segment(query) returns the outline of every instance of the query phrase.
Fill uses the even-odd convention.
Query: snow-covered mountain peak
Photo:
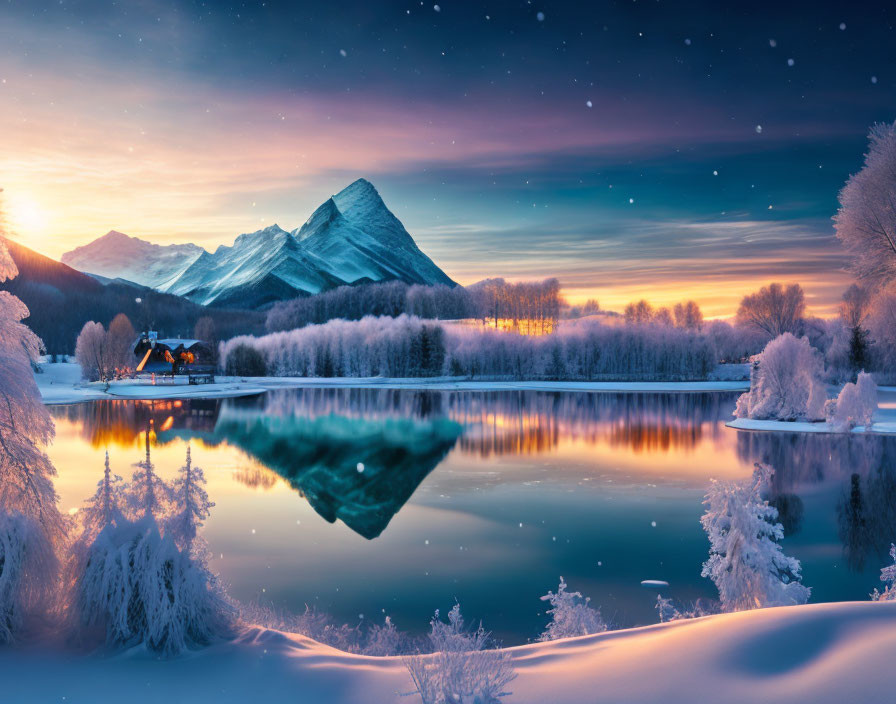
[[[373,185],[362,177],[321,204],[302,227],[290,232],[275,224],[256,231],[239,235],[231,246],[221,245],[212,254],[195,245],[160,246],[113,231],[93,242],[63,256],[63,261],[77,269],[111,279],[122,278],[185,297],[205,305],[231,305],[239,307],[259,307],[299,295],[312,294],[341,285],[370,281],[400,280],[409,283],[455,285],[419,248],[400,221],[392,214]]]

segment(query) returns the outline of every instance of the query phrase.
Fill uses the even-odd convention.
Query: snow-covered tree
[[[887,601],[896,600],[896,545],[891,544],[889,553],[894,563],[881,569],[880,580],[886,584],[884,591],[880,593],[876,587],[871,594],[871,599],[875,601]]]
[[[864,426],[866,431],[872,426],[874,413],[878,408],[877,395],[877,387],[871,375],[861,371],[855,384],[849,383],[844,385],[836,400],[830,400],[825,407],[828,422],[836,432],[848,432],[857,426]]]
[[[871,294],[867,288],[853,284],[844,291],[839,308],[840,316],[849,333],[849,364],[854,373],[865,369],[869,361],[869,334],[865,326],[871,307]]]
[[[741,481],[713,481],[704,501],[708,508],[701,521],[710,541],[710,557],[703,565],[702,576],[712,579],[718,589],[722,608],[727,611],[734,611],[765,607],[803,604],[809,599],[810,589],[801,584],[801,566],[798,560],[784,554],[779,542],[783,537],[783,526],[777,522],[778,511],[762,496],[774,471],[769,465],[757,464],[752,477]]]
[[[825,390],[822,380],[824,370],[821,355],[811,346],[806,338],[797,338],[785,332],[768,343],[762,353],[753,361],[750,390],[739,397],[735,412],[736,417],[764,420],[820,420],[824,418]]]
[[[660,594],[658,594],[655,607],[657,611],[659,620],[662,623],[679,620],[683,617],[670,598],[665,598]]]
[[[868,326],[872,340],[872,357],[874,369],[890,380],[896,380],[896,286],[881,292],[873,299],[868,319]]]
[[[171,536],[182,550],[191,552],[199,529],[210,514],[210,510],[215,504],[210,501],[205,486],[206,482],[203,471],[200,467],[192,465],[191,450],[188,445],[186,453],[186,460],[171,488],[173,511],[166,528],[166,534]]]
[[[631,324],[642,325],[651,322],[654,316],[654,309],[648,301],[643,299],[639,301],[627,304],[624,310],[624,318],[626,323]]]
[[[546,611],[552,617],[546,629],[538,639],[542,641],[550,641],[564,638],[580,636],[606,631],[608,628],[601,616],[599,609],[595,609],[590,606],[590,598],[582,596],[581,592],[569,592],[565,581],[561,575],[557,593],[549,592],[540,599],[550,603],[551,608]]]
[[[703,314],[696,302],[690,300],[684,303],[679,303],[674,306],[674,312],[675,326],[695,330],[699,330],[703,324]]]
[[[736,315],[736,320],[739,325],[750,326],[762,331],[773,338],[788,332],[795,333],[805,312],[805,299],[803,290],[797,283],[785,286],[779,283],[773,283],[757,292],[743,297]]]
[[[119,518],[103,528],[89,548],[76,588],[76,610],[83,628],[103,628],[109,645],[127,647],[142,643],[151,650],[172,656],[188,648],[205,645],[229,634],[234,612],[211,574],[178,549],[172,538],[160,534],[155,519],[149,515],[132,522]]]
[[[491,636],[481,626],[474,630],[465,628],[459,605],[455,605],[449,613],[447,623],[440,621],[438,609],[431,622],[430,643],[433,651],[431,655],[418,655],[405,658],[406,665],[423,704],[498,704],[502,697],[509,695],[505,688],[516,677],[510,655],[505,651],[488,648]]]
[[[110,358],[106,332],[102,324],[94,321],[88,321],[84,325],[76,341],[75,358],[81,368],[82,376],[89,381],[106,380],[110,375]]]
[[[171,489],[155,472],[155,465],[152,463],[149,432],[145,436],[145,454],[144,459],[137,463],[128,489],[127,502],[130,516],[134,519],[151,516],[162,522],[166,519],[171,497]]]
[[[834,219],[837,236],[852,256],[852,270],[859,279],[871,285],[883,287],[896,279],[896,212],[893,201],[896,190],[896,124],[880,123],[873,125],[869,133],[869,145],[863,168],[857,173],[851,176],[839,194],[840,208]]]
[[[136,333],[128,317],[120,312],[110,323],[106,336],[106,345],[107,349],[106,356],[108,360],[108,368],[111,373],[126,374],[135,367],[137,362],[133,351],[136,338]]]
[[[124,496],[121,476],[112,473],[110,465],[108,450],[105,454],[104,476],[97,484],[97,489],[95,493],[77,513],[82,529],[82,540],[87,544],[93,541],[102,529],[122,515],[124,507]]]
[[[53,484],[55,469],[42,449],[54,437],[54,425],[43,403],[32,373],[32,366],[37,360],[41,345],[40,341],[21,321],[29,316],[28,309],[19,299],[5,291],[0,291],[0,552],[0,641],[10,641],[15,635],[26,613],[46,607],[56,583],[58,564],[56,553],[64,541],[66,522],[58,510],[56,493]],[[0,236],[0,283],[17,275],[17,269]]]

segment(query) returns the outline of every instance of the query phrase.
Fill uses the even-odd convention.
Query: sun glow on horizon
[[[5,207],[9,229],[11,234],[19,239],[33,241],[34,238],[42,238],[49,233],[52,219],[50,210],[45,207],[36,199],[27,193],[19,192],[5,192]]]

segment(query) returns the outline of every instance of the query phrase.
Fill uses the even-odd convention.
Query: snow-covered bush
[[[405,662],[416,689],[424,704],[499,704],[501,697],[511,694],[504,689],[516,677],[510,654],[503,650],[487,649],[491,638],[481,625],[475,630],[466,630],[459,606],[455,605],[449,613],[447,623],[440,621],[438,609],[432,620],[429,638],[433,651],[432,655],[418,655],[405,658]]]
[[[845,384],[836,400],[830,400],[825,406],[825,412],[828,422],[836,432],[848,432],[857,426],[863,426],[867,431],[872,425],[873,421],[872,417],[877,408],[877,387],[871,375],[861,371],[855,384],[851,383]]]
[[[881,569],[880,580],[886,584],[884,591],[880,593],[876,587],[871,594],[872,601],[891,601],[896,600],[896,545],[891,544],[889,553],[894,562],[894,564],[885,567]]]
[[[83,570],[77,581],[76,608],[82,627],[104,629],[109,645],[128,647],[141,643],[151,650],[172,656],[190,647],[205,645],[229,633],[233,611],[213,577],[205,567],[177,548],[172,538],[160,534],[156,521],[151,515],[134,522],[118,519],[105,526],[88,550]]]
[[[0,643],[8,643],[15,639],[27,615],[46,609],[51,603],[58,563],[53,548],[38,522],[21,514],[10,514],[0,511]]]
[[[687,619],[697,618],[718,613],[719,613],[719,603],[714,601],[707,602],[703,600],[698,600],[694,602],[688,607],[679,608],[672,599],[663,597],[658,593],[655,606],[661,623]]]
[[[590,598],[582,596],[581,592],[568,592],[566,583],[561,575],[557,594],[550,592],[541,597],[541,601],[548,601],[552,608],[546,612],[551,615],[551,620],[546,629],[538,639],[542,641],[550,641],[564,638],[580,636],[606,631],[608,627],[602,618],[599,609],[592,608],[589,604]]]
[[[811,590],[801,584],[801,565],[797,559],[784,555],[779,542],[783,537],[783,526],[777,522],[778,512],[762,495],[774,470],[770,466],[757,464],[752,477],[741,481],[713,481],[704,502],[709,507],[700,520],[710,540],[710,558],[703,564],[702,576],[711,578],[718,589],[722,607],[726,612],[773,606],[804,604],[808,599]]]
[[[824,372],[822,359],[818,351],[812,348],[806,338],[796,338],[788,331],[769,342],[763,351],[753,362],[750,390],[738,398],[735,417],[764,420],[805,421],[821,420],[824,416],[825,390],[821,380]]]

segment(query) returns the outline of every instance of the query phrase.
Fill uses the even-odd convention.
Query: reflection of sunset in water
[[[671,595],[683,600],[713,596],[712,586],[698,576],[708,548],[699,520],[708,479],[747,477],[757,460],[776,466],[774,489],[788,507],[788,550],[803,561],[805,577],[819,600],[864,598],[877,574],[854,574],[838,567],[837,501],[852,472],[868,475],[886,456],[896,456],[896,438],[739,432],[725,427],[736,394],[605,394],[521,392],[469,392],[318,388],[272,392],[258,399],[169,402],[108,401],[52,408],[58,433],[49,453],[60,474],[56,483],[62,511],[75,509],[94,492],[103,470],[103,450],[109,448],[112,471],[129,481],[148,432],[158,476],[173,480],[190,443],[194,463],[205,470],[210,498],[216,504],[203,530],[217,570],[234,598],[271,600],[276,606],[301,612],[307,602],[335,614],[340,621],[355,622],[359,613],[390,613],[402,629],[424,628],[435,606],[460,600],[471,614],[490,614],[490,624],[501,637],[518,643],[533,635],[513,630],[529,622],[540,597],[561,575],[607,608],[621,626],[655,622],[654,604],[636,587],[643,578],[664,578],[674,585]],[[463,427],[459,439],[448,430]]]

